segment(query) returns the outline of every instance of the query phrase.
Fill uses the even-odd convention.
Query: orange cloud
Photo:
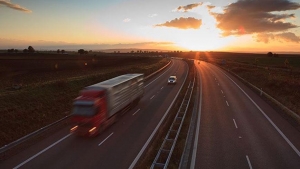
[[[175,20],[168,21],[162,24],[158,24],[154,26],[161,27],[163,26],[168,27],[172,27],[180,29],[196,29],[200,28],[201,24],[202,26],[202,21],[201,19],[197,19],[192,17],[185,18],[181,17],[179,19],[177,18],[173,19]]]
[[[202,5],[204,3],[202,2],[199,3],[189,4],[185,6],[179,6],[177,9],[177,11],[181,11],[182,10],[184,12],[186,12],[192,9]]]
[[[0,0],[0,5],[4,5],[9,8],[20,11],[24,12],[31,13],[32,11],[23,7],[19,6],[21,5],[11,3],[10,1],[4,0]]]

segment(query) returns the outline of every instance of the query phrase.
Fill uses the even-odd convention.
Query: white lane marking
[[[226,101],[227,106],[229,106],[229,103]]]
[[[248,163],[250,169],[252,169],[252,166],[249,158],[247,154],[246,156]]]
[[[290,141],[283,133],[275,124],[265,113],[251,98],[242,88],[227,75],[224,72],[220,71],[228,78],[243,92],[248,98],[258,109],[265,117],[272,125],[283,138],[290,146],[296,153],[300,158],[300,153],[299,151]]]
[[[172,66],[173,65],[175,64],[172,62],[172,65],[163,73],[152,81],[143,87],[146,88],[147,87],[159,78],[167,72]]]
[[[133,169],[137,162],[140,158],[144,152],[146,148],[147,148],[154,136],[157,132],[163,122],[168,114],[171,108],[174,104],[175,100],[178,98],[179,92],[183,88],[183,84],[182,84],[178,92],[170,105],[166,111],[166,112],[161,119],[155,128],[146,142],[135,158],[131,164],[128,169]],[[187,74],[186,73],[184,80],[185,82],[187,78]],[[186,62],[185,61],[185,65],[188,66]]]
[[[108,137],[105,138],[102,142],[98,144],[98,146],[102,145],[106,140],[114,134],[115,133],[111,133]]]
[[[219,82],[218,85],[219,87]]]
[[[238,128],[236,122],[234,118],[233,121],[235,125],[236,128]]]
[[[223,95],[223,91],[221,89],[221,91]]]
[[[151,100],[156,96],[154,95],[149,99]]]
[[[69,134],[57,141],[41,151],[28,159],[23,162],[12,169],[16,169],[24,165],[25,164],[38,156],[51,148],[62,141],[67,138],[71,135],[73,134],[71,133],[69,133]]]
[[[161,87],[161,91],[163,88],[165,87]]]
[[[134,115],[141,110],[139,108],[135,113],[131,114]]]
[[[202,84],[201,75],[197,70],[197,72],[199,75],[200,81],[199,79],[200,83],[200,99],[198,109],[199,107],[199,112],[197,122],[196,133],[194,142],[193,149],[192,157],[190,167],[192,169],[196,168],[195,167],[196,156],[198,143],[200,128],[201,111],[202,103]]]

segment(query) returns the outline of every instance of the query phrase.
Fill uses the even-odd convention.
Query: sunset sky
[[[128,48],[178,50],[227,51],[252,52],[263,52],[267,51],[280,52],[300,52],[300,0],[210,0],[206,1],[184,0],[80,0],[0,0],[0,49],[16,48],[23,49],[31,45],[38,50],[51,49],[77,49],[83,47],[89,50],[113,49]]]

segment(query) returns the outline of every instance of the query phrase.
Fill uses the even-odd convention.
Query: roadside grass
[[[22,77],[23,82],[26,83],[20,90],[9,91],[1,89],[0,96],[0,111],[1,115],[0,124],[0,147],[13,141],[38,129],[64,117],[69,114],[72,106],[73,99],[77,97],[79,92],[83,87],[97,83],[122,74],[131,73],[144,73],[146,76],[166,65],[170,61],[165,58],[144,57],[134,58],[127,57],[127,60],[122,60],[121,64],[115,62],[119,59],[114,58],[111,63],[103,68],[99,67],[85,71],[79,69],[65,70],[57,72],[51,72],[44,71],[24,74]],[[2,79],[9,80],[9,78],[1,76]],[[56,76],[52,74],[58,74]]]

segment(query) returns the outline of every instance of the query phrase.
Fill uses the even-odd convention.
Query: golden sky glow
[[[229,0],[191,1],[173,0],[171,5],[168,1],[154,0],[150,1],[142,0],[114,0],[106,1],[90,0],[85,2],[78,0],[68,1],[0,0],[0,14],[1,18],[0,27],[0,49],[17,48],[21,49],[32,45],[39,49],[56,49],[60,48],[76,50],[80,46],[93,50],[127,48],[174,50],[200,50],[209,51],[214,50],[256,52],[265,51],[300,52],[300,11],[300,3],[294,0]]]

